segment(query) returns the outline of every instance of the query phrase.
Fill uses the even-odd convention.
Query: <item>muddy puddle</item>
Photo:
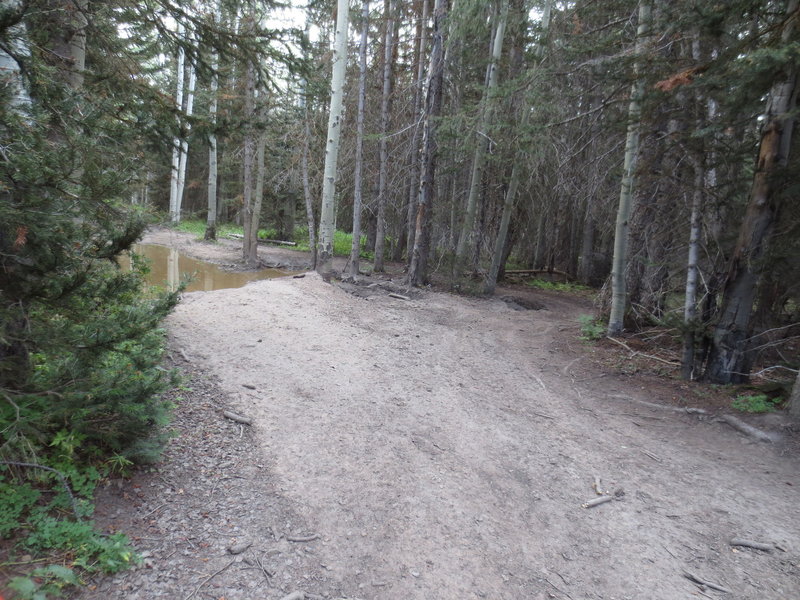
[[[153,244],[138,244],[133,247],[134,252],[147,258],[150,264],[150,271],[146,277],[147,283],[154,286],[160,286],[175,290],[182,281],[188,280],[186,292],[205,291],[241,287],[251,281],[288,276],[294,272],[275,269],[264,269],[256,271],[238,272],[225,271],[217,265],[183,255],[177,249]],[[130,260],[127,255],[119,256],[119,263],[123,269],[130,269]]]

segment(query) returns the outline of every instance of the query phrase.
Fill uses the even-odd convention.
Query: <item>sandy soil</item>
[[[577,334],[577,315],[591,311],[585,302],[551,293],[501,289],[523,302],[467,298],[430,291],[414,291],[408,301],[388,296],[393,286],[381,280],[371,287],[329,285],[311,272],[304,277],[267,280],[233,290],[188,294],[168,321],[174,360],[188,372],[184,388],[178,392],[177,436],[157,470],[109,485],[102,495],[98,521],[130,532],[147,557],[141,568],[94,582],[81,598],[172,598],[279,599],[296,590],[296,598],[426,599],[678,599],[708,597],[769,600],[800,598],[800,497],[795,433],[780,417],[756,422],[774,436],[774,444],[755,441],[709,415],[681,411],[693,396],[678,382],[623,376],[599,366]],[[195,257],[235,264],[236,244],[206,245],[181,234],[157,232],[146,241],[174,244]],[[297,267],[307,260],[283,249],[263,248],[265,262]],[[729,545],[732,537],[776,544],[771,553]],[[581,505],[597,496],[595,481],[614,500],[590,509]],[[221,417],[225,408],[253,419],[251,427]],[[688,573],[731,591],[727,594],[691,582]],[[244,541],[253,545],[233,556],[227,548]],[[520,310],[520,304],[545,306],[540,310]]]

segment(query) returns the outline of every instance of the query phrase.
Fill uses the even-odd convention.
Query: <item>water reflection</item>
[[[192,258],[179,253],[177,249],[159,245],[147,244],[137,244],[131,249],[137,254],[149,259],[150,271],[146,278],[150,285],[164,286],[171,290],[176,290],[181,280],[191,279],[186,288],[186,292],[197,291],[210,291],[220,289],[241,287],[251,281],[287,276],[293,272],[271,269],[243,272],[232,272],[223,270],[217,265]],[[131,267],[130,259],[126,254],[119,257],[119,265],[128,271]]]

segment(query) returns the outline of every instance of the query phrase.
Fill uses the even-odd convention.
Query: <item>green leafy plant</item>
[[[581,339],[589,341],[596,341],[603,338],[606,333],[605,325],[591,315],[579,315],[578,320],[580,325]]]
[[[592,289],[588,287],[574,282],[555,282],[537,278],[526,281],[526,285],[537,289],[573,293],[585,293]]]
[[[742,412],[755,413],[764,413],[774,411],[781,402],[782,398],[771,398],[765,394],[751,394],[749,395],[743,394],[736,397],[731,404],[733,408]]]

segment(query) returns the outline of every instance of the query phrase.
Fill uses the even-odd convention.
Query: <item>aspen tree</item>
[[[326,149],[321,208],[317,263],[317,271],[326,278],[332,274],[333,241],[335,228],[335,199],[337,168],[343,110],[343,101],[346,70],[349,15],[349,8],[347,0],[337,0],[337,14],[332,65],[331,95],[326,145]]]
[[[627,264],[627,247],[629,224],[634,185],[634,178],[639,147],[642,103],[644,92],[644,80],[641,73],[642,67],[642,57],[649,31],[651,11],[649,0],[641,0],[639,5],[636,49],[637,57],[628,112],[628,120],[623,171],[615,233],[614,254],[612,270],[612,302],[607,333],[612,337],[622,332],[626,305],[625,271]]]

